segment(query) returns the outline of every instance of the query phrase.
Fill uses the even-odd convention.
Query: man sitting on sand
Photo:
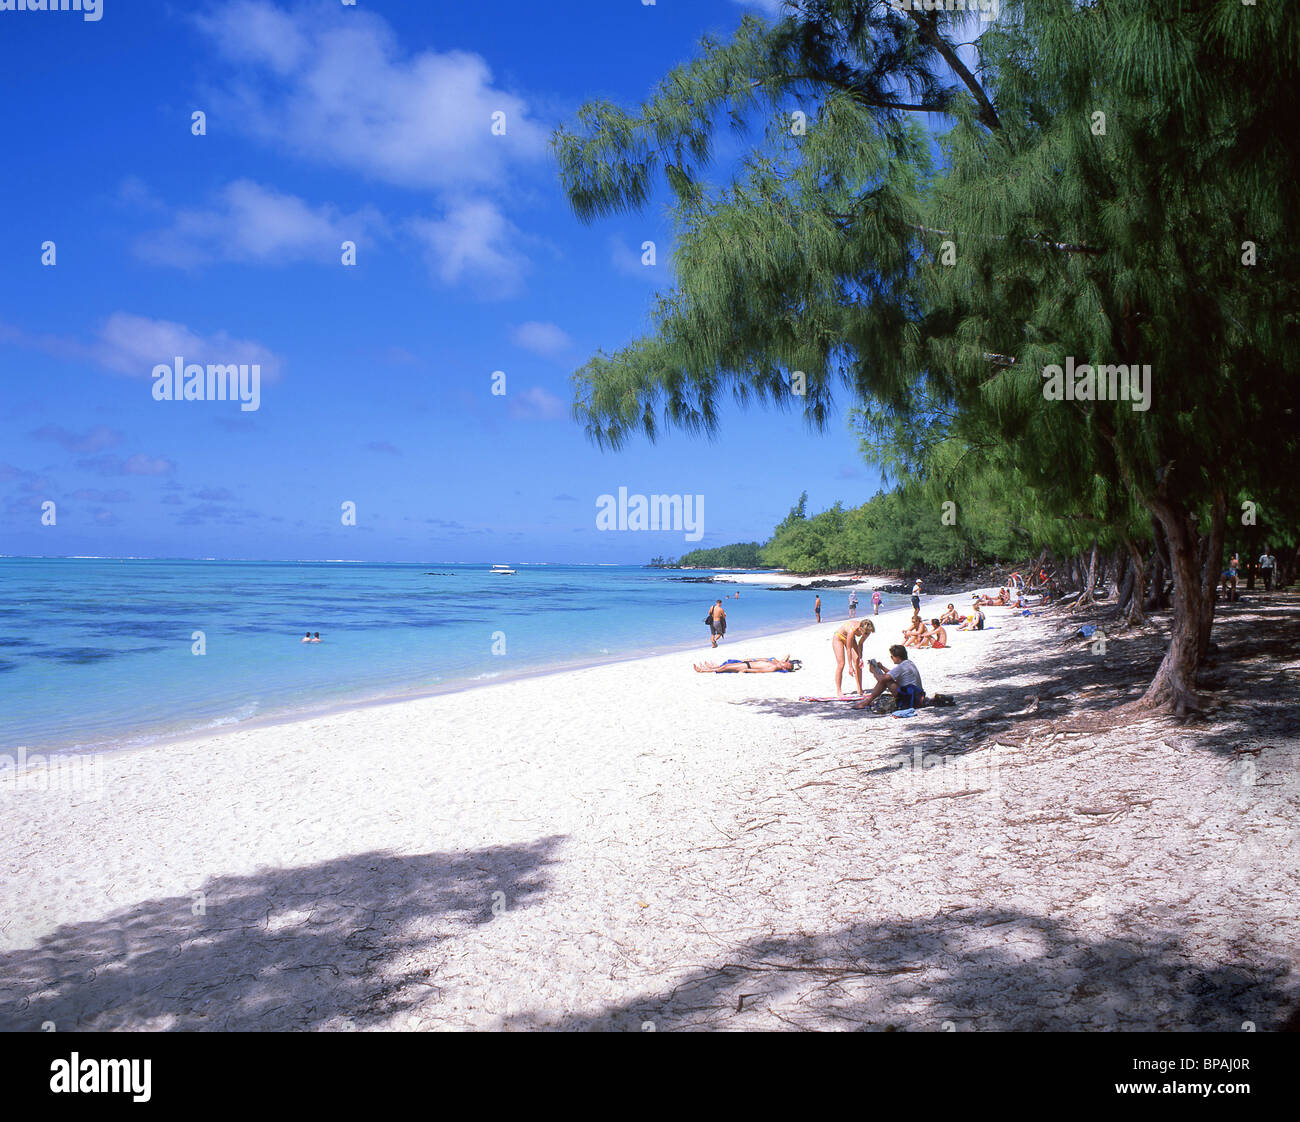
[[[699,673],[757,673],[790,672],[800,669],[801,661],[793,660],[787,655],[783,659],[769,658],[745,659],[730,659],[720,664],[707,662],[694,664],[694,670]]]
[[[955,607],[953,603],[949,603],[945,611],[940,617],[939,621],[943,624],[954,624],[959,623],[962,617]]]
[[[910,626],[902,631],[903,640],[905,644],[916,640],[923,636],[926,632],[925,626],[919,612],[914,611],[911,621]]]
[[[922,707],[925,703],[925,695],[918,670],[908,657],[907,649],[899,644],[889,648],[891,658],[895,665],[887,672],[880,663],[873,659],[869,661],[868,666],[878,683],[864,700],[854,703],[853,708],[866,708],[887,689],[897,698],[899,709],[912,709]]]
[[[911,647],[929,646],[930,633],[924,621],[922,620],[916,622],[913,628],[904,633],[904,646]]]

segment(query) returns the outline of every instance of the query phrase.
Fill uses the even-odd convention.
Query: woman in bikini
[[[758,673],[791,672],[799,669],[802,664],[797,660],[793,660],[787,655],[784,659],[768,658],[746,659],[734,659],[719,663],[703,662],[693,666],[695,671],[701,673]]]
[[[846,623],[841,625],[834,634],[832,644],[836,659],[835,685],[838,697],[843,697],[842,678],[847,658],[849,671],[855,676],[859,695],[863,695],[862,676],[862,646],[866,636],[875,632],[874,623],[865,619],[853,625]]]

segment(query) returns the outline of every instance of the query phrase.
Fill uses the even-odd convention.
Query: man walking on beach
[[[716,648],[719,640],[725,635],[726,625],[726,614],[722,604],[722,600],[718,599],[709,614],[709,620],[712,639],[712,647]]]
[[[919,614],[920,608],[920,598],[922,587],[922,581],[918,578],[913,587],[911,595],[911,600],[914,612]]]
[[[1266,592],[1271,591],[1276,562],[1266,544],[1264,552],[1259,559],[1260,571]]]
[[[816,620],[816,622],[820,623],[821,611],[821,604],[820,595],[818,594],[815,598],[814,609]]]

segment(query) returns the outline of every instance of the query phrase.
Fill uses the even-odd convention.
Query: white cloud
[[[495,204],[485,199],[455,203],[441,219],[414,219],[408,225],[409,231],[425,249],[431,271],[443,284],[450,285],[467,282],[479,288],[482,294],[507,297],[518,291],[528,267],[527,260],[518,248],[524,238]]]
[[[672,271],[668,247],[654,242],[655,264],[649,265],[644,263],[646,248],[643,241],[640,248],[634,248],[621,237],[613,235],[608,238],[610,261],[615,270],[621,274],[645,283],[667,287],[672,281]]]
[[[148,476],[170,475],[176,471],[176,463],[164,457],[153,457],[140,452],[125,459],[108,455],[103,455],[90,459],[78,461],[76,466],[81,469],[91,471],[103,476],[137,475]]]
[[[788,13],[788,6],[785,0],[733,0],[733,3],[746,7],[753,8],[770,18],[778,18]]]
[[[367,234],[383,230],[383,221],[373,207],[345,216],[329,205],[314,207],[298,197],[277,192],[244,178],[227,185],[219,193],[216,204],[210,208],[179,210],[169,228],[144,236],[135,246],[138,256],[158,264],[187,267],[210,261],[228,261],[282,264],[304,259],[338,263],[343,241],[361,242]]]
[[[555,357],[569,350],[573,344],[572,339],[557,325],[547,322],[529,321],[517,326],[511,333],[511,339],[514,344],[522,348],[547,357]]]
[[[519,394],[509,394],[510,407],[509,411],[512,418],[523,420],[557,420],[570,416],[569,406],[560,398],[541,387],[532,387]]]
[[[490,68],[481,56],[467,52],[405,51],[387,22],[372,13],[330,4],[288,12],[265,0],[238,0],[195,21],[234,69],[209,96],[217,116],[247,129],[260,139],[317,161],[351,169],[379,181],[415,188],[502,187],[511,164],[539,159],[546,151],[547,131],[529,117],[525,100],[494,85]],[[493,113],[505,113],[506,135],[492,135]]]
[[[117,311],[107,318],[98,330],[95,340],[89,343],[60,336],[30,334],[0,322],[0,341],[43,352],[62,359],[92,363],[110,371],[131,376],[150,377],[154,366],[182,357],[187,363],[260,364],[263,378],[272,379],[279,375],[283,364],[279,356],[257,341],[234,338],[224,331],[204,336],[179,323]]]
[[[280,372],[281,360],[271,350],[254,341],[234,338],[222,331],[205,337],[179,323],[118,312],[109,317],[100,330],[98,340],[89,349],[100,365],[118,373],[150,377],[155,364],[170,363],[179,355],[187,363],[260,364],[263,377],[274,377]]]
[[[67,451],[79,453],[95,453],[114,447],[122,442],[122,434],[104,425],[97,425],[83,433],[74,432],[57,425],[47,424],[29,434],[34,439],[57,443]]]

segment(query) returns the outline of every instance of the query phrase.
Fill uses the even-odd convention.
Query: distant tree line
[[[819,573],[861,568],[940,569],[970,563],[986,563],[1029,553],[1033,545],[1027,531],[1008,522],[1004,508],[979,495],[947,508],[928,499],[918,485],[907,485],[879,494],[857,508],[845,509],[841,503],[810,517],[807,513],[807,492],[803,493],[766,543],[750,542],[688,552],[677,561],[676,566],[706,568],[778,568],[799,573]],[[672,561],[657,557],[650,562],[652,567],[672,567]]]

